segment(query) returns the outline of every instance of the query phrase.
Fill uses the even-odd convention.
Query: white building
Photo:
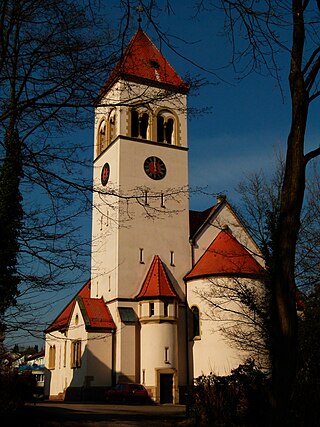
[[[187,386],[198,375],[211,373],[225,374],[240,363],[244,357],[225,340],[220,328],[214,328],[207,314],[208,306],[200,294],[214,284],[213,280],[245,280],[256,285],[264,272],[258,249],[224,197],[219,198],[216,205],[203,212],[189,211],[188,185],[187,86],[144,32],[139,28],[124,53],[122,58],[102,89],[95,106],[94,183],[96,191],[93,197],[91,278],[46,330],[46,366],[49,370],[50,398],[83,398],[96,395],[105,388],[120,382],[134,382],[143,383],[154,400],[161,403],[181,403]]]

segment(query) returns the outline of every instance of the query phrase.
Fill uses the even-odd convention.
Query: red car
[[[106,398],[107,402],[131,403],[146,403],[148,400],[148,393],[144,386],[140,384],[128,383],[123,384],[118,384],[114,387],[106,391]]]

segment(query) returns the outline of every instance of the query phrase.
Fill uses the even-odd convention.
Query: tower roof
[[[265,270],[255,259],[243,245],[232,235],[230,231],[221,231],[198,261],[190,272],[186,275],[185,279],[188,280],[201,277],[230,275],[247,276],[259,276],[264,274]]]
[[[107,80],[100,94],[99,98],[118,80],[122,78],[126,80],[146,83],[152,86],[163,87],[178,92],[186,93],[188,90],[188,86],[181,78],[144,31],[140,27],[131,40],[124,52],[120,60]]]
[[[139,293],[136,297],[136,299],[153,298],[167,297],[174,298],[179,298],[167,274],[163,264],[159,256],[157,254],[153,260],[143,284]]]
[[[76,295],[62,311],[58,316],[45,331],[46,333],[58,330],[62,332],[68,328],[74,307],[77,301],[85,321],[86,329],[111,329],[116,328],[108,308],[105,304],[102,298],[98,299],[90,298],[90,281],[88,281],[80,290]]]

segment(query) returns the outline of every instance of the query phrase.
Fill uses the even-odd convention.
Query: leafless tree
[[[87,220],[92,210],[92,191],[99,191],[103,200],[107,190],[116,198],[123,198],[128,204],[137,203],[143,205],[144,193],[139,189],[134,189],[128,194],[93,187],[88,171],[92,166],[92,135],[89,141],[85,141],[86,136],[69,137],[93,124],[93,107],[101,105],[100,90],[108,76],[114,69],[137,25],[137,1],[115,1],[113,5],[118,7],[118,20],[111,18],[100,1],[50,0],[45,2],[38,0],[5,0],[0,2],[0,123],[1,127],[0,166],[0,289],[1,293],[0,322],[6,324],[8,334],[13,330],[21,329],[22,333],[43,330],[45,325],[40,321],[58,297],[55,292],[64,287],[72,290],[72,285],[82,283],[87,280],[89,273],[90,240],[82,230],[89,225]],[[170,97],[171,103],[176,95],[155,90],[150,100],[150,90],[141,96],[130,92],[127,100],[120,101],[124,105],[139,105],[148,102],[160,102]],[[168,188],[168,197],[177,198],[186,193],[186,189]],[[145,216],[159,215],[159,213],[146,207]],[[145,5],[144,11],[145,17],[153,6]],[[37,321],[31,326],[37,312]],[[103,99],[104,106],[109,99]]]
[[[296,249],[300,226],[306,183],[306,168],[310,161],[320,154],[320,148],[316,146],[306,153],[306,132],[310,106],[318,100],[320,94],[319,89],[320,48],[319,30],[320,22],[319,16],[320,6],[318,1],[303,0],[281,1],[228,1],[203,0],[195,2],[198,11],[208,13],[223,12],[225,19],[225,30],[233,46],[232,64],[236,70],[240,70],[241,76],[248,76],[251,71],[259,72],[267,70],[270,75],[274,77],[282,89],[279,56],[287,60],[291,105],[291,126],[288,131],[287,148],[284,169],[284,176],[280,196],[279,212],[272,239],[274,243],[272,258],[269,264],[270,284],[272,291],[271,336],[273,396],[272,403],[276,420],[280,423],[289,403],[295,376],[297,347],[297,323],[295,269]]]
[[[236,349],[242,356],[244,360],[250,358],[254,360],[257,366],[267,372],[270,370],[270,357],[268,349],[269,334],[268,327],[268,294],[265,290],[262,280],[252,280],[252,278],[236,277],[221,277],[219,278],[211,278],[205,289],[195,291],[204,303],[206,308],[203,312],[204,319],[210,321],[213,331],[219,331],[228,341],[230,346]]]

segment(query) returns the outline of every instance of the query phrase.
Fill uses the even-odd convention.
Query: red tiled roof
[[[136,297],[138,299],[147,298],[151,298],[168,297],[179,298],[173,286],[170,281],[166,272],[163,264],[159,256],[157,254],[153,260],[149,270],[139,293]]]
[[[238,275],[243,276],[262,275],[265,271],[263,268],[254,258],[243,245],[239,243],[233,235],[228,231],[221,231],[185,278],[187,280],[200,277],[204,277],[216,275]]]
[[[114,329],[116,327],[109,310],[104,301],[103,298],[98,299],[92,298],[82,298],[83,305],[85,310],[86,317],[89,324],[85,324],[92,329]]]
[[[120,60],[107,80],[100,94],[99,98],[120,78],[136,81],[147,80],[151,86],[164,87],[170,86],[172,90],[184,93],[188,91],[188,86],[180,77],[147,35],[143,30],[139,28],[131,40],[124,52]]]
[[[71,314],[73,310],[75,303],[75,298],[73,298],[65,308],[45,331],[46,333],[51,331],[58,330],[63,331],[68,327]],[[78,296],[86,298],[90,297],[90,283],[91,285],[90,279],[80,290],[77,294],[76,297]]]
[[[94,328],[107,328],[105,329],[115,328],[115,325],[109,311],[102,298],[98,299],[90,298],[90,281],[88,281],[80,290],[72,300],[53,322],[45,331],[46,333],[58,330],[62,332],[68,328],[70,320],[76,301],[78,301],[87,327]]]

